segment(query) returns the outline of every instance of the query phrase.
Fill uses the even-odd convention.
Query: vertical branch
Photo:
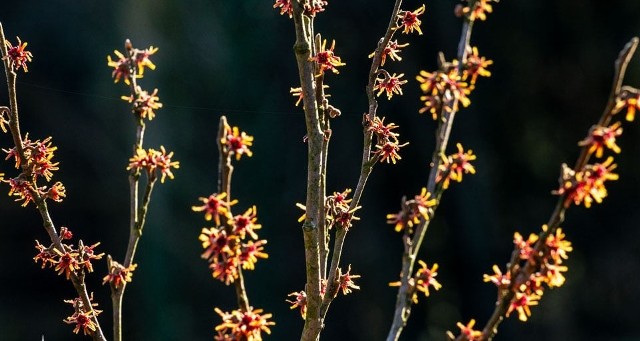
[[[397,296],[393,320],[389,333],[387,337],[387,341],[393,341],[398,339],[411,314],[412,301],[411,286],[410,281],[417,256],[429,226],[430,220],[423,219],[416,229],[413,238],[406,236],[404,238],[404,250],[402,260],[401,278]],[[435,196],[438,200],[437,205],[442,193],[442,189],[437,187],[436,178],[439,166],[442,161],[442,157],[445,153],[455,117],[458,98],[452,98],[453,104],[450,111],[443,109],[440,116],[441,118],[436,133],[436,145],[430,165],[430,171],[427,183],[427,189],[429,193],[435,193]],[[465,18],[463,23],[461,36],[458,46],[457,57],[460,62],[458,66],[458,71],[461,72],[467,58],[467,49],[472,31],[473,22]],[[430,216],[432,216],[437,207],[435,206]]]
[[[219,124],[217,139],[217,144],[219,152],[219,166],[218,193],[226,193],[226,201],[228,205],[232,201],[231,196],[231,179],[234,168],[231,162],[231,156],[225,145],[221,143],[228,133],[229,126],[225,116],[221,116]],[[238,265],[238,277],[234,282],[238,307],[244,312],[249,311],[250,304],[244,283],[242,268]],[[231,226],[225,222],[225,227],[227,233],[231,233]]]
[[[384,50],[389,42],[395,31],[397,21],[397,17],[403,0],[396,0],[391,15],[387,28],[383,36],[379,41],[373,56],[372,62],[368,76],[368,83],[366,87],[366,92],[368,100],[368,111],[365,115],[363,122],[364,127],[363,132],[363,147],[360,173],[350,206],[350,210],[354,210],[358,206],[369,176],[374,166],[378,160],[377,156],[371,156],[371,151],[373,139],[373,133],[368,131],[366,124],[367,120],[373,120],[377,113],[378,104],[374,92],[375,81],[381,62]],[[321,316],[325,316],[331,303],[335,297],[339,289],[338,276],[338,270],[344,244],[348,230],[343,228],[337,228],[334,244],[326,291],[321,307]]]
[[[312,30],[312,20],[304,14],[304,4],[308,2],[304,0],[293,0],[293,14],[296,36],[294,48],[303,96],[308,149],[307,190],[306,205],[306,218],[302,227],[304,239],[307,281],[305,290],[307,294],[307,314],[301,340],[318,340],[322,327],[322,319],[320,315],[321,291],[320,261],[319,252],[320,245],[318,232],[320,216],[324,214],[324,202],[322,202],[321,179],[323,152],[323,134],[318,109],[318,104],[315,98],[315,90],[316,86],[313,63],[310,59],[313,41]]]

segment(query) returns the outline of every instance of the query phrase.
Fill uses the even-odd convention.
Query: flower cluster
[[[507,271],[504,275],[497,265],[493,266],[494,275],[484,275],[484,282],[493,282],[501,293],[512,291],[513,296],[506,314],[508,316],[515,311],[521,321],[526,321],[531,315],[530,306],[537,305],[544,292],[545,287],[552,288],[562,286],[565,281],[564,273],[569,269],[561,263],[568,258],[568,253],[572,251],[571,242],[567,241],[561,228],[557,228],[554,232],[548,231],[547,225],[543,225],[541,235],[532,234],[525,240],[519,232],[514,233],[514,238],[513,242],[519,259],[522,264],[516,264],[512,271],[518,271],[522,269],[528,269],[529,277],[518,277],[517,281],[512,279],[511,271]]]
[[[156,172],[159,171],[161,175],[161,182],[164,182],[166,177],[173,179],[174,177],[172,170],[172,168],[179,168],[179,161],[172,161],[173,152],[167,153],[163,145],[159,151],[151,148],[147,150],[140,148],[136,151],[136,155],[130,158],[127,170],[131,170],[135,173],[145,170],[149,179],[156,179],[157,175]]]
[[[427,264],[422,260],[418,260],[420,267],[412,278],[408,280],[409,289],[408,293],[411,297],[412,302],[417,305],[418,301],[418,292],[422,292],[428,298],[430,294],[429,288],[432,287],[436,290],[439,290],[442,286],[435,278],[437,275],[438,263],[433,264],[431,268],[428,268]],[[389,283],[389,286],[396,287],[401,286],[401,281]]]
[[[65,186],[60,182],[56,182],[51,187],[43,186],[39,187],[36,185],[39,178],[43,178],[48,182],[52,179],[54,171],[58,170],[59,163],[52,161],[57,147],[52,146],[51,137],[41,140],[31,141],[27,134],[23,140],[22,145],[22,156],[16,147],[9,149],[2,149],[7,155],[5,160],[14,159],[15,163],[15,168],[19,169],[21,168],[23,172],[15,178],[4,180],[1,181],[8,183],[10,187],[9,195],[17,197],[16,201],[23,201],[22,206],[26,206],[30,202],[34,202],[36,197],[53,200],[59,202],[66,196]]]
[[[325,202],[325,214],[329,230],[335,225],[342,229],[348,230],[352,225],[352,220],[359,220],[359,217],[354,216],[354,213],[362,207],[358,206],[350,208],[351,199],[347,199],[347,198],[352,189],[346,189],[342,192],[335,192],[331,195],[327,196]]]
[[[405,231],[412,234],[413,231],[413,226],[419,224],[421,220],[428,221],[433,213],[433,207],[437,206],[437,201],[435,198],[431,198],[431,193],[428,192],[426,188],[422,188],[421,193],[410,200],[402,200],[401,209],[397,214],[387,214],[387,223],[394,225],[396,232]]]
[[[323,75],[326,70],[329,70],[336,74],[339,74],[337,67],[347,65],[342,62],[340,57],[336,56],[334,52],[335,44],[335,40],[333,40],[331,45],[329,49],[326,49],[327,40],[325,39],[322,43],[319,51],[312,57],[308,60],[316,62],[318,70],[318,76]]]
[[[155,66],[149,57],[157,52],[159,48],[150,47],[146,49],[141,49],[133,48],[128,40],[126,44],[128,57],[117,50],[113,50],[118,60],[113,60],[111,56],[107,56],[108,66],[113,68],[112,74],[115,84],[122,78],[127,85],[130,84],[132,79],[142,78],[144,73],[145,67],[154,70]]]
[[[552,193],[565,196],[564,206],[569,207],[572,202],[578,205],[582,204],[588,209],[593,202],[601,203],[608,193],[605,186],[605,182],[609,180],[618,180],[619,176],[612,171],[618,166],[613,163],[613,157],[609,157],[603,162],[584,166],[582,170],[576,172],[565,164],[562,165],[562,173],[559,179],[560,187]]]
[[[28,44],[27,42],[22,42],[19,37],[16,37],[17,41],[17,45],[13,46],[8,40],[5,40],[5,45],[7,49],[7,55],[1,58],[4,60],[8,60],[11,67],[15,72],[21,68],[22,68],[24,72],[28,72],[27,63],[32,61],[33,56],[31,52],[24,50]]]
[[[420,74],[416,78],[419,82],[423,94],[420,98],[424,105],[419,111],[419,113],[430,112],[435,121],[444,112],[458,111],[460,102],[465,108],[470,104],[470,100],[468,96],[474,88],[474,86],[479,76],[488,77],[492,74],[486,69],[494,62],[479,55],[477,47],[468,47],[468,53],[465,59],[461,62],[455,59],[451,62],[442,62],[441,69],[433,72],[420,71]]]
[[[201,258],[208,260],[214,278],[229,284],[235,281],[238,277],[238,267],[245,269],[253,270],[258,258],[269,258],[264,251],[264,246],[268,241],[260,239],[255,231],[262,227],[257,223],[256,210],[255,206],[250,208],[241,215],[232,216],[229,210],[231,203],[219,201],[226,196],[213,194],[205,202],[204,206],[193,206],[193,211],[205,211],[205,218],[210,217],[209,221],[215,215],[214,219],[217,223],[215,227],[203,228],[199,238],[205,250]],[[253,240],[245,241],[249,235]]]
[[[456,68],[450,67],[450,70],[444,71],[437,71],[430,73],[423,70],[416,78],[420,84],[423,94],[419,99],[424,102],[424,107],[419,110],[419,113],[430,112],[435,121],[443,111],[449,112],[459,110],[458,102],[467,107],[470,103],[468,96],[472,90],[462,79]]]
[[[63,243],[63,250],[58,249],[53,243],[46,247],[36,240],[36,247],[38,254],[33,258],[36,263],[41,262],[42,268],[52,267],[59,275],[64,274],[68,281],[72,276],[83,276],[85,272],[93,273],[93,268],[92,261],[101,259],[104,253],[96,254],[94,249],[101,243],[96,243],[89,246],[86,245],[80,240],[77,248],[70,244]],[[63,227],[60,232],[59,237],[61,241],[67,240],[71,238],[72,234],[68,229]]]
[[[98,303],[91,303],[91,307],[86,307],[83,301],[80,297],[78,297],[72,300],[64,300],[64,302],[72,305],[74,309],[74,313],[70,316],[64,319],[63,321],[68,324],[75,325],[73,332],[77,335],[81,329],[84,335],[93,335],[97,328],[95,321],[97,317],[102,311],[94,308]],[[93,300],[92,296],[88,299]]]
[[[324,7],[328,5],[328,2],[323,0],[310,0],[309,2],[304,4],[304,14],[310,17],[315,17],[319,13],[325,11]],[[276,0],[272,8],[280,8],[280,15],[287,15],[292,19],[293,13],[293,5],[292,0]]]
[[[478,19],[483,21],[486,20],[487,14],[492,12],[493,10],[491,2],[498,2],[498,0],[463,0],[468,4],[464,5],[457,5],[455,12],[457,16],[464,16],[470,21],[474,21]]]
[[[268,319],[272,318],[272,314],[263,314],[263,309],[254,309],[250,306],[248,311],[234,310],[230,313],[224,312],[218,308],[214,309],[221,317],[222,323],[214,329],[219,333],[213,340],[220,341],[262,341],[261,333],[265,332],[270,335],[270,327],[276,324]]]
[[[156,116],[154,111],[163,107],[162,103],[158,102],[159,98],[157,95],[159,89],[155,89],[150,95],[147,91],[142,90],[138,85],[136,92],[135,90],[135,95],[125,96],[120,97],[126,101],[133,104],[132,107],[132,112],[136,115],[141,119],[146,119],[151,120]]]
[[[476,159],[476,155],[473,154],[472,150],[468,150],[465,152],[461,144],[459,142],[457,145],[458,152],[447,156],[442,155],[442,162],[439,166],[435,182],[442,183],[442,188],[446,190],[449,186],[451,180],[461,182],[463,175],[468,173],[475,174],[475,168],[470,162]]]
[[[393,123],[385,124],[384,122],[384,118],[381,119],[376,116],[370,120],[366,114],[364,118],[365,122],[365,127],[367,131],[374,134],[376,138],[375,151],[372,153],[377,156],[380,161],[389,163],[390,162],[394,164],[401,159],[400,155],[398,153],[401,147],[408,145],[408,143],[400,144],[398,138],[399,134],[392,131],[394,129],[399,127]]]
[[[235,155],[236,160],[240,160],[243,154],[249,157],[253,155],[251,150],[248,148],[252,146],[254,138],[245,132],[241,132],[237,126],[231,127],[227,125],[225,128],[225,132],[222,137],[220,142],[223,147],[223,154]]]

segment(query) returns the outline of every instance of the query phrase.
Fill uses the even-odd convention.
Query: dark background
[[[146,147],[167,146],[181,163],[175,179],[157,188],[150,207],[150,215],[136,261],[139,266],[125,296],[125,335],[128,340],[210,340],[219,318],[212,308],[233,309],[233,289],[211,278],[197,238],[205,220],[190,211],[191,205],[215,190],[217,154],[214,139],[219,116],[225,113],[231,123],[255,136],[254,157],[238,163],[232,185],[238,213],[255,203],[270,258],[245,275],[252,305],[273,313],[276,324],[269,340],[296,340],[303,322],[284,300],[288,293],[302,289],[305,281],[302,237],[295,202],[304,202],[305,156],[303,115],[288,90],[299,83],[292,48],[294,38],[292,22],[272,8],[272,1],[148,1],[2,1],[0,19],[10,40],[19,35],[35,56],[28,74],[20,74],[18,88],[22,128],[33,138],[54,137],[61,169],[55,176],[67,186],[68,198],[61,204],[49,205],[57,226],[68,226],[87,243],[101,242],[100,250],[122,261],[128,236],[128,184],[125,168],[135,133],[127,104],[118,98],[128,92],[123,84],[113,84],[105,57],[130,37],[136,47],[158,46],[156,72],[147,72],[139,84],[148,89],[158,88],[164,107],[147,127]],[[482,326],[493,309],[496,288],[481,281],[494,263],[503,265],[509,257],[513,232],[534,233],[546,222],[557,200],[549,194],[556,186],[561,162],[574,163],[578,150],[576,144],[600,115],[609,93],[614,61],[626,41],[639,33],[640,1],[512,1],[502,0],[486,22],[477,23],[471,42],[493,61],[492,78],[480,79],[470,107],[459,114],[451,139],[476,151],[478,174],[449,189],[426,238],[422,259],[441,264],[438,279],[444,287],[415,306],[403,340],[444,339],[444,332],[474,317]],[[401,239],[385,221],[385,213],[398,211],[401,195],[414,195],[426,182],[436,122],[417,112],[421,105],[415,76],[421,69],[434,70],[438,50],[453,59],[462,23],[452,15],[455,1],[431,1],[423,18],[423,34],[397,37],[412,44],[402,52],[403,62],[387,64],[389,72],[406,73],[405,96],[380,100],[379,114],[400,125],[401,139],[412,143],[403,149],[399,165],[377,165],[365,193],[358,221],[347,240],[342,262],[361,275],[359,292],[336,300],[329,311],[323,340],[383,340],[390,324],[396,290],[387,286],[400,272]],[[619,142],[623,152],[616,160],[621,180],[608,185],[610,197],[600,206],[570,209],[564,228],[573,245],[565,287],[547,292],[528,323],[520,323],[514,316],[502,324],[497,340],[638,340],[637,307],[640,303],[640,255],[639,246],[640,139],[637,123],[624,125],[625,133]],[[33,206],[23,209],[8,196],[0,196],[0,340],[78,340],[61,321],[73,311],[61,301],[76,295],[64,278],[33,263],[35,238],[46,244],[47,237]],[[370,61],[366,59],[386,27],[393,1],[332,1],[317,21],[317,32],[337,41],[336,52],[347,64],[338,76],[328,75],[332,102],[344,114],[333,122],[328,190],[333,191],[356,185],[361,147],[361,115],[367,109],[364,87]],[[109,288],[99,285],[107,267],[102,260],[87,281],[102,309],[101,322],[110,339]],[[638,58],[631,64],[626,84],[640,85]],[[9,176],[15,172],[7,161],[0,168]],[[405,10],[420,7],[418,1],[405,1]],[[5,148],[12,144],[7,134],[0,141]],[[6,90],[1,90],[0,103],[7,103]]]

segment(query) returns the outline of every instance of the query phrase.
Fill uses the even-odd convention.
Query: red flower
[[[281,15],[285,15],[285,14],[289,16],[289,18],[292,18],[293,13],[292,0],[276,0],[274,6],[273,4],[273,8],[280,8],[280,13]]]
[[[222,323],[214,328],[219,334],[215,340],[262,341],[261,332],[265,331],[268,335],[271,332],[269,327],[276,324],[268,320],[272,317],[272,314],[262,314],[263,310],[250,307],[248,311],[233,310],[231,313],[224,312],[218,308],[214,309],[222,317]]]
[[[137,93],[137,98],[132,95],[128,96],[122,96],[121,98],[126,101],[133,104],[132,110],[139,118],[152,120],[155,116],[155,110],[162,108],[163,104],[157,101],[160,99],[157,95],[159,89],[154,89],[153,93],[150,94],[146,91],[142,90],[138,86]]]
[[[230,218],[229,207],[237,203],[237,199],[230,202],[222,200],[226,198],[226,193],[217,194],[215,193],[207,197],[201,197],[198,199],[205,204],[201,206],[192,206],[192,210],[196,212],[205,212],[205,220],[209,221],[213,218],[217,226],[221,225],[220,224],[220,216],[228,219]]]
[[[294,309],[298,307],[300,308],[300,313],[303,319],[306,319],[307,305],[307,296],[304,290],[299,292],[294,292],[289,294],[288,296],[292,296],[295,297],[295,300],[287,300],[285,301],[293,305],[291,305],[290,309]]]
[[[245,213],[241,215],[237,215],[230,220],[229,224],[233,226],[233,233],[238,235],[243,240],[248,233],[254,240],[258,239],[258,235],[253,231],[261,228],[261,224],[256,224],[257,219],[256,215],[258,211],[254,205],[253,207],[248,209]]]
[[[398,14],[399,24],[396,29],[403,27],[403,33],[408,34],[406,33],[411,33],[415,30],[421,35],[423,34],[420,28],[421,20],[417,17],[425,12],[425,4],[420,7],[413,12],[407,11],[402,11]]]
[[[356,285],[353,279],[360,278],[360,275],[350,275],[351,268],[350,264],[346,273],[342,274],[342,270],[338,267],[339,283],[339,289],[342,290],[343,295],[346,295],[352,292],[352,289],[360,290],[360,287]]]
[[[21,42],[20,38],[16,37],[18,42],[16,46],[14,46],[7,40],[5,40],[5,44],[7,48],[7,55],[2,58],[2,60],[8,60],[13,70],[17,70],[22,68],[24,72],[28,72],[27,63],[32,61],[33,56],[31,52],[24,50],[28,44],[27,42]]]
[[[386,74],[385,78],[376,78],[375,83],[373,90],[379,90],[376,96],[380,96],[385,91],[389,101],[394,94],[402,95],[402,91],[401,86],[408,82],[400,79],[405,75],[403,74],[396,75],[395,73],[391,75]]]
[[[226,134],[222,137],[220,142],[224,147],[223,152],[232,155],[236,155],[236,160],[240,160],[243,154],[252,157],[252,152],[249,148],[253,143],[254,138],[244,132],[240,132],[239,128],[235,126],[232,128],[228,126],[226,128]]]
[[[125,267],[117,262],[112,260],[110,266],[109,272],[103,279],[103,284],[109,283],[111,285],[115,288],[118,289],[125,286],[127,283],[132,281],[132,276],[134,271],[137,267],[137,264],[133,264],[128,267]]]
[[[333,40],[331,46],[327,51],[326,46],[326,38],[322,44],[319,52],[315,56],[310,58],[311,61],[315,61],[319,68],[318,75],[323,75],[325,70],[329,70],[334,73],[339,74],[337,67],[347,65],[344,63],[342,63],[341,58],[335,55],[333,51],[335,47],[335,40]]]

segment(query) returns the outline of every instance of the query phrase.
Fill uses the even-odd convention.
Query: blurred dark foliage
[[[10,40],[19,35],[35,56],[27,74],[20,75],[18,87],[22,126],[34,138],[53,136],[62,170],[55,176],[67,185],[68,199],[50,206],[55,223],[71,229],[87,243],[101,242],[100,249],[122,260],[128,233],[128,186],[125,169],[134,137],[134,125],[127,104],[118,98],[128,90],[121,84],[113,84],[105,57],[130,37],[136,47],[159,46],[156,72],[147,72],[140,84],[150,90],[157,86],[164,107],[147,127],[146,146],[166,145],[182,163],[175,179],[156,189],[137,261],[139,266],[125,296],[125,335],[127,340],[210,340],[219,319],[212,308],[233,309],[233,290],[211,279],[197,237],[205,221],[189,210],[199,197],[215,192],[217,152],[214,140],[218,117],[224,112],[232,123],[255,136],[254,157],[237,163],[233,184],[234,197],[240,200],[237,213],[255,203],[270,257],[245,276],[252,305],[273,313],[277,323],[269,340],[297,340],[303,324],[297,311],[290,311],[285,296],[304,287],[303,243],[294,202],[304,202],[305,156],[303,115],[288,90],[299,83],[292,48],[294,38],[292,22],[272,9],[272,1],[228,1],[2,1],[0,19]],[[440,264],[439,280],[445,287],[415,307],[403,340],[444,339],[445,330],[456,330],[455,323],[475,318],[481,326],[494,308],[495,288],[481,280],[494,263],[503,265],[509,257],[513,232],[537,232],[557,201],[549,192],[556,187],[561,162],[573,163],[578,153],[577,143],[602,112],[609,92],[615,58],[624,44],[640,31],[640,1],[500,1],[487,21],[476,24],[471,43],[494,62],[491,79],[480,79],[470,107],[458,115],[452,140],[476,151],[478,174],[449,189],[429,231],[422,259]],[[348,238],[342,263],[362,275],[360,292],[337,299],[331,308],[323,335],[324,340],[383,340],[390,324],[396,291],[386,285],[398,277],[402,242],[391,226],[385,224],[385,213],[398,210],[401,196],[416,194],[426,181],[435,125],[429,116],[419,116],[419,91],[413,78],[420,69],[434,70],[438,50],[453,59],[462,23],[452,15],[456,1],[429,1],[423,23],[424,36],[400,36],[401,42],[412,43],[402,54],[404,62],[387,65],[390,72],[404,72],[409,80],[403,97],[380,101],[379,114],[400,125],[401,140],[409,142],[398,165],[377,165],[364,196],[360,218]],[[609,185],[609,198],[600,206],[570,209],[564,227],[573,245],[565,287],[547,292],[527,324],[512,318],[503,323],[496,340],[639,340],[636,319],[640,296],[640,205],[640,140],[638,122],[626,125],[617,162],[622,180]],[[73,311],[61,301],[75,296],[72,287],[61,277],[34,264],[34,240],[48,241],[34,208],[23,209],[8,196],[0,196],[0,340],[79,340],[61,320]],[[364,91],[369,64],[368,57],[386,26],[393,1],[333,1],[317,19],[317,32],[337,41],[336,51],[347,64],[338,76],[328,75],[332,103],[344,114],[333,122],[328,190],[335,191],[356,185],[361,147],[361,117],[367,106]],[[104,312],[100,319],[108,336],[111,328],[109,289],[99,284],[107,266],[100,262],[88,283]],[[640,86],[638,58],[631,64],[626,84]],[[413,10],[422,3],[406,0],[404,7]],[[13,175],[10,163],[5,161],[0,170]],[[7,135],[1,136],[3,148],[11,144]],[[3,84],[0,103],[8,102]]]

